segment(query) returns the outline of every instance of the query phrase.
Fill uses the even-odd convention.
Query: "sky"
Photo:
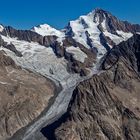
[[[61,29],[65,27],[70,20],[72,20],[76,19],[80,16],[86,14],[90,12],[94,9],[97,8],[101,8],[110,12],[122,20],[127,20],[133,23],[137,23],[140,24],[140,7],[139,9],[140,4],[140,0],[0,0],[0,23],[4,25],[9,25],[14,27],[18,29],[29,29],[37,25],[46,23],[58,29]]]

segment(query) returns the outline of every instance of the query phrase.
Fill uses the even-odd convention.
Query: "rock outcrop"
[[[105,19],[105,24],[107,28],[106,28],[108,32],[115,34],[117,34],[116,30],[117,32],[117,30],[119,31],[128,32],[137,33],[135,32],[140,32],[140,25],[136,24],[130,24],[129,22],[125,21],[118,20],[118,18],[117,18],[111,14],[111,13],[101,9],[97,8],[96,10],[95,8],[94,14],[95,12],[94,17],[94,21],[97,22],[99,22],[100,27],[102,27],[101,24]],[[97,21],[97,17],[99,17],[98,21]]]
[[[24,127],[30,123],[37,117],[39,116],[44,109],[48,106],[50,98],[54,96],[55,88],[54,84],[49,80],[42,76],[36,73],[31,72],[27,70],[25,70],[15,64],[15,63],[9,56],[8,57],[4,51],[0,51],[0,140],[4,140],[8,138],[14,134],[17,131],[23,127]]]

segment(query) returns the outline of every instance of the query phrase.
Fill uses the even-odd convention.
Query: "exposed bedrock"
[[[92,78],[81,83],[77,86],[73,93],[73,95],[67,111],[59,120],[44,128],[41,131],[45,137],[49,140],[140,140],[140,102],[139,104],[140,96],[139,92],[140,90],[139,66],[139,59],[138,55],[140,46],[140,36],[137,35],[132,38],[126,42],[124,42],[117,46],[109,52],[104,61],[102,65],[104,70],[104,72],[99,75],[94,75]]]
[[[0,140],[5,140],[10,137],[17,131],[23,127],[24,127],[30,123],[36,118],[38,117],[43,110],[47,107],[50,100],[54,95],[55,90],[56,90],[54,85],[51,81],[40,75],[36,73],[31,72],[27,70],[23,69],[15,64],[15,63],[4,51],[0,51],[0,125]]]

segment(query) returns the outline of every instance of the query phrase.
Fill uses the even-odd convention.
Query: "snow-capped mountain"
[[[111,47],[116,44],[116,45],[123,41],[124,41],[133,36],[132,32],[136,32],[133,30],[127,29],[126,27],[127,25],[123,22],[119,20],[108,12],[105,11],[101,9],[97,9],[93,11],[86,15],[80,16],[77,20],[71,21],[70,21],[67,27],[66,28],[66,35],[70,36],[77,41],[82,44],[84,44],[85,47],[90,48],[96,48],[98,52],[98,56],[103,55],[109,48],[113,48]]]
[[[54,28],[47,24],[43,24],[32,28],[31,31],[35,32],[43,36],[56,36],[57,37],[57,41],[62,44],[62,40],[63,41],[65,37],[65,33],[61,31]]]
[[[38,73],[44,77],[51,79],[57,88],[62,89],[58,96],[55,96],[51,102],[47,112],[43,113],[44,116],[40,119],[34,122],[29,128],[25,130],[25,133],[20,134],[20,139],[17,133],[18,140],[31,140],[31,137],[35,135],[44,125],[56,120],[66,112],[69,103],[74,89],[81,82],[91,78],[93,74],[101,74],[98,68],[104,59],[106,52],[110,52],[112,48],[115,48],[120,43],[132,37],[136,33],[140,33],[140,25],[134,25],[127,22],[121,21],[109,13],[101,9],[96,9],[88,14],[81,16],[77,19],[69,22],[67,26],[63,30],[58,30],[54,28],[47,24],[43,24],[38,26],[33,27],[31,30],[18,30],[11,27],[7,26],[0,25],[0,56],[3,61],[6,57],[9,60],[8,65],[9,67],[9,63],[13,65],[14,71],[17,71],[16,67],[20,66],[21,69],[19,70],[18,75],[14,75],[14,80],[20,80],[25,78],[20,77],[20,70],[24,75],[24,69],[26,69],[29,73],[35,77],[34,73]],[[10,137],[17,131],[23,127],[28,125],[32,120],[27,121],[25,116],[25,123],[14,128],[9,130],[7,124],[8,126],[7,118],[4,120],[3,118],[4,134],[0,132],[0,139]],[[5,64],[3,72],[6,68],[6,74],[9,78],[9,74],[12,78],[13,71],[8,72],[7,67],[7,62],[6,61],[0,63]],[[20,85],[16,86],[13,85],[8,93],[14,95],[10,92],[17,90]],[[115,59],[107,60],[108,65],[113,63],[117,59],[115,55]],[[33,97],[35,95],[31,96],[27,94],[30,103]],[[21,121],[20,115],[16,114],[16,118]],[[38,112],[33,119],[34,119],[42,112]],[[6,85],[6,82],[1,81],[0,84]],[[34,85],[28,88],[34,89]],[[11,98],[15,98],[15,96],[10,95]],[[10,111],[13,104],[9,106]],[[45,94],[46,89],[42,88],[44,89],[43,93]],[[15,126],[20,122],[18,120]],[[21,84],[27,83],[26,81]],[[123,49],[123,53],[126,51]],[[34,106],[34,103],[31,105]],[[137,57],[138,51],[136,55]],[[43,83],[43,87],[45,86]],[[7,107],[7,103],[5,106]],[[12,118],[9,119],[13,120]],[[27,79],[28,82],[28,76]]]
[[[101,9],[96,9],[86,15],[80,16],[77,20],[71,21],[68,24],[63,30],[58,30],[54,28],[47,24],[44,24],[34,27],[30,30],[17,30],[11,27],[5,27],[1,25],[0,28],[1,39],[5,42],[3,46],[6,50],[8,49],[7,53],[16,61],[21,65],[27,68],[39,71],[44,73],[44,68],[47,69],[45,74],[49,75],[58,80],[63,79],[60,75],[60,71],[64,71],[63,76],[68,75],[67,71],[68,69],[71,71],[85,73],[85,68],[94,65],[96,61],[103,57],[103,55],[115,45],[119,44],[120,42],[124,41],[133,36],[134,33],[140,31],[140,25],[133,25],[127,22],[121,21],[109,13]],[[12,44],[13,47],[6,46]],[[59,60],[63,62],[61,66]],[[15,57],[15,55],[19,56],[21,57]],[[11,50],[13,54],[11,56]],[[54,64],[50,63],[54,62]]]
[[[54,28],[46,24],[35,27],[33,27],[32,31],[44,36],[51,36],[53,35],[58,37],[57,40],[59,42],[63,45],[63,40],[68,37],[72,38],[77,42],[78,42],[86,47],[86,48],[91,49],[97,52],[97,57],[101,57],[114,45],[116,45],[123,41],[125,41],[129,38],[133,36],[133,33],[138,32],[140,31],[140,29],[139,25],[133,25],[127,22],[125,22],[121,21],[114,16],[110,13],[101,9],[96,9],[86,15],[80,16],[77,20],[71,21],[68,24],[63,30],[57,30]]]
[[[43,24],[32,28],[31,31],[33,31],[43,36],[54,36],[52,35],[59,37],[64,37],[64,33],[63,32],[56,29],[47,24]]]

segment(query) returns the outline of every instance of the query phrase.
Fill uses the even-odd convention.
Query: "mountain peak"
[[[111,15],[111,13],[105,10],[100,8],[95,8],[97,9],[91,10],[93,11],[88,14],[89,15],[94,15],[99,14],[101,15],[106,14]]]
[[[97,8],[93,10],[93,12],[98,13],[109,13],[109,12],[105,10],[100,8]]]
[[[107,18],[115,17],[111,14],[111,13],[107,11],[100,8],[97,8],[95,9],[87,15],[91,17],[92,17],[94,21],[94,22],[98,23],[102,23],[104,19],[105,20]]]
[[[39,34],[43,36],[55,35],[56,36],[64,36],[62,32],[54,28],[47,24],[43,24],[39,25],[35,27],[34,26],[31,30],[38,33]]]
[[[1,33],[4,29],[3,25],[0,24],[0,31]]]

